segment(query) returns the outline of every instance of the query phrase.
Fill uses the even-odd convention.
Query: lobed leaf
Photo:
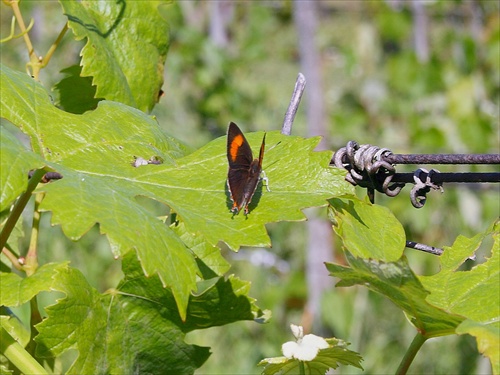
[[[430,276],[421,276],[420,280],[430,294],[427,298],[428,302],[450,313],[461,315],[467,319],[457,327],[457,333],[462,334],[468,333],[476,337],[479,350],[491,359],[494,374],[500,374],[500,353],[498,349],[500,345],[500,297],[498,290],[500,283],[500,222],[496,221],[487,231],[470,238],[459,236],[453,245],[444,249],[444,254],[440,257],[441,269],[437,274]],[[469,257],[473,255],[488,235],[492,235],[494,240],[491,250],[491,256],[486,262],[476,265],[471,270],[460,271],[459,268]]]
[[[185,223],[187,230],[196,236],[201,235],[210,243],[215,245],[221,240],[234,250],[242,246],[270,247],[271,243],[264,224],[269,222],[306,220],[301,210],[306,207],[326,205],[329,197],[352,191],[352,187],[344,181],[344,172],[338,169],[329,167],[331,152],[312,152],[320,138],[305,139],[298,137],[284,136],[276,132],[267,132],[266,144],[271,145],[265,154],[263,165],[269,181],[270,193],[259,185],[250,205],[250,212],[248,216],[242,214],[234,216],[229,212],[231,203],[226,183],[227,172],[226,143],[225,137],[219,138],[186,157],[178,160],[176,168],[171,168],[149,175],[148,179],[157,183],[147,185],[147,195],[163,201],[168,195],[171,207]],[[262,133],[247,134],[247,139],[254,148],[255,155],[262,139]],[[179,191],[176,186],[182,186],[184,181],[189,181],[190,185]],[[165,179],[175,186],[161,186]],[[176,194],[179,199],[172,199]]]
[[[61,270],[66,268],[68,263],[49,263],[40,267],[31,277],[23,278],[16,274],[11,272],[0,272],[0,305],[3,306],[16,307],[29,301],[41,292],[44,291],[50,291],[54,285],[53,274]]]
[[[131,299],[138,299],[141,304],[148,300],[152,309],[156,305],[167,307],[171,311],[162,311],[163,315],[178,325],[183,332],[189,332],[193,330],[223,325],[241,320],[260,320],[265,314],[255,304],[255,300],[247,296],[250,290],[250,282],[243,281],[233,276],[223,277],[216,277],[206,280],[202,280],[197,283],[197,290],[191,295],[185,321],[181,320],[180,316],[176,309],[172,293],[167,289],[162,288],[159,279],[155,277],[147,278],[143,276],[139,263],[131,255],[127,255],[123,262],[123,269],[125,277],[118,287],[119,295],[115,298],[121,298],[123,304]]]
[[[410,321],[424,337],[428,338],[453,334],[456,328],[464,319],[459,315],[448,313],[426,301],[429,292],[424,288],[409,266],[405,257],[395,262],[386,262],[370,259],[357,258],[346,251],[346,257],[350,267],[329,263],[325,265],[332,275],[342,279],[336,285],[340,287],[356,285],[363,285],[370,289],[387,297],[405,312]]]
[[[181,313],[184,317],[190,291],[195,289],[195,274],[199,271],[192,253],[174,230],[159,220],[136,200],[136,196],[144,196],[168,205],[185,225],[185,230],[196,238],[201,237],[214,247],[221,239],[234,249],[242,245],[257,246],[271,246],[265,224],[272,221],[306,219],[300,210],[306,207],[326,205],[326,198],[352,192],[353,188],[343,178],[345,172],[329,167],[331,152],[312,152],[320,138],[285,137],[275,132],[268,133],[267,141],[270,146],[264,158],[264,166],[270,181],[271,192],[262,192],[262,185],[258,189],[252,202],[250,215],[232,216],[229,211],[231,204],[226,184],[227,165],[225,137],[221,137],[188,156],[180,158],[187,150],[179,142],[163,134],[153,119],[136,110],[118,103],[102,101],[96,110],[82,115],[75,115],[58,110],[50,102],[44,89],[24,74],[14,72],[6,67],[2,70],[2,114],[30,137],[34,151],[43,157],[46,165],[62,174],[64,178],[38,188],[46,194],[39,209],[52,212],[52,224],[59,224],[69,238],[76,240],[98,222],[101,232],[107,235],[115,257],[122,256],[132,249],[136,251],[146,275],[158,274],[165,286],[171,286]],[[153,157],[163,161],[162,165],[131,166],[135,156],[148,160]],[[259,146],[263,135],[256,133],[247,137],[252,145]],[[225,266],[217,260],[220,265],[218,272]]]
[[[186,321],[181,320],[173,294],[169,289],[165,289],[158,277],[145,277],[139,264],[133,254],[127,254],[123,260],[124,278],[116,290],[112,290],[105,294],[100,294],[91,287],[79,271],[70,267],[58,268],[53,275],[53,289],[64,293],[66,297],[46,309],[49,318],[37,325],[37,356],[46,357],[56,356],[75,347],[79,353],[68,374],[91,373],[193,373],[209,356],[208,348],[185,344],[185,333],[192,330],[225,324],[244,319],[254,319],[262,314],[247,294],[250,285],[233,277],[227,280],[220,278],[210,287],[191,297]]]
[[[224,258],[221,253],[220,248],[209,243],[200,235],[199,236],[195,236],[188,232],[183,222],[177,222],[171,225],[173,230],[181,239],[193,252],[197,261],[198,268],[202,274],[204,279],[209,279],[215,276],[222,276],[230,269],[230,265]]]
[[[53,211],[52,224],[60,224],[66,235],[74,240],[78,239],[96,223],[100,224],[101,232],[107,235],[115,256],[119,256],[132,249],[136,249],[146,274],[159,273],[164,285],[172,286],[181,312],[185,312],[189,294],[195,287],[196,264],[192,255],[178,236],[136,201],[135,197],[141,193],[134,188],[134,173],[144,171],[131,166],[134,155],[142,155],[146,160],[153,156],[161,158],[165,165],[186,152],[186,148],[172,138],[165,136],[159,129],[154,120],[141,112],[117,103],[103,102],[97,110],[84,115],[75,115],[58,110],[50,102],[44,89],[27,76],[4,67],[1,72],[2,82],[2,115],[30,136],[33,150],[44,159],[45,164],[63,174],[63,179],[41,187],[47,193],[40,209]],[[29,170],[20,171],[26,176]]]
[[[387,208],[362,201],[353,196],[348,199],[350,200],[337,198],[330,200],[331,207],[330,216],[334,224],[333,227],[342,240],[345,248],[355,257],[368,258],[389,262],[398,260],[403,253],[405,246],[405,233],[401,224]]]
[[[97,87],[96,97],[120,102],[147,112],[151,111],[159,99],[163,78],[164,65],[168,48],[168,25],[158,12],[158,6],[170,3],[164,0],[143,2],[119,0],[120,1],[61,1],[62,8],[69,21],[68,24],[78,41],[87,37],[87,42],[81,53],[82,76],[93,76],[92,84]]]

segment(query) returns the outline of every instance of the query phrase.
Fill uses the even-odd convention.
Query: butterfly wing
[[[227,182],[233,204],[231,211],[236,214],[244,207],[246,215],[248,212],[248,208],[256,189],[262,168],[262,163],[265,146],[265,134],[263,138],[258,159],[253,160],[252,152],[249,144],[241,131],[236,124],[231,122],[228,129],[227,154],[229,165],[228,178]]]
[[[232,211],[236,213],[244,206],[246,205],[246,200],[245,198],[247,195],[246,191],[248,183],[249,173],[247,170],[239,169],[230,169],[228,173],[228,186],[231,196],[233,203]]]
[[[242,132],[239,128],[235,123],[231,122],[228,129],[227,146],[227,156],[230,168],[235,168],[237,169],[242,168],[249,169],[253,158],[252,152],[249,144]]]
[[[263,138],[260,150],[259,157],[259,164],[258,164],[260,169],[262,169],[263,155],[264,157],[265,144],[266,132],[263,137]]]

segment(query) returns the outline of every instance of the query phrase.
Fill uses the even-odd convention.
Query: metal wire
[[[407,182],[415,185],[409,194],[413,207],[420,208],[425,204],[427,193],[432,190],[443,190],[442,184],[446,182],[500,182],[500,173],[495,172],[489,173],[441,173],[435,169],[428,170],[421,168],[411,173],[396,173],[395,164],[500,164],[500,154],[394,154],[388,149],[370,145],[359,145],[354,141],[349,141],[345,147],[338,150],[334,155],[331,163],[338,167],[345,169],[349,172],[345,179],[352,184],[367,188],[368,195],[372,204],[374,200],[374,194],[375,190],[385,194],[390,197],[398,195]]]

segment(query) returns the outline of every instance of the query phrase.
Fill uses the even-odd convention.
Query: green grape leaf
[[[331,207],[329,216],[334,224],[334,229],[341,238],[344,246],[354,257],[369,258],[389,262],[398,260],[403,253],[405,247],[406,239],[404,230],[401,224],[387,208],[362,201],[353,196],[348,198],[350,200],[337,198],[330,200]]]
[[[175,302],[171,292],[167,289],[162,288],[159,279],[154,277],[148,278],[143,276],[140,266],[133,256],[127,255],[123,262],[123,269],[125,277],[118,287],[121,297],[117,295],[116,298],[122,298],[121,303],[125,304],[129,301],[137,299],[137,303],[146,304],[153,309],[158,304],[166,307],[170,310],[162,312],[184,332],[189,332],[194,330],[223,325],[241,320],[253,320],[260,321],[266,312],[261,311],[255,304],[255,300],[247,296],[250,290],[250,282],[240,280],[232,275],[225,277],[217,277],[207,280],[203,280],[197,283],[197,291],[190,296],[186,320],[182,321],[175,307]]]
[[[170,3],[165,0],[141,2],[120,0],[103,2],[89,1],[62,1],[61,5],[69,21],[68,25],[75,35],[77,41],[87,37],[87,42],[81,53],[82,76],[93,76],[93,83],[97,88],[96,97],[120,102],[147,112],[151,111],[159,99],[163,78],[164,65],[168,48],[168,25],[158,12],[158,5]]]
[[[174,231],[181,239],[194,253],[197,261],[198,267],[202,274],[204,279],[209,279],[215,276],[223,276],[230,268],[230,264],[222,257],[220,248],[209,243],[200,235],[195,236],[188,232],[183,222],[176,222],[171,226]]]
[[[324,374],[331,369],[335,369],[341,364],[354,366],[358,368],[363,369],[361,365],[362,357],[356,352],[347,349],[348,344],[342,340],[334,338],[325,339],[329,346],[329,348],[321,349],[313,360],[309,361],[302,361],[305,374]],[[266,375],[281,374],[296,374],[300,373],[301,361],[294,358],[280,357],[266,358],[259,362],[258,366],[265,366],[262,373]]]
[[[270,145],[264,156],[263,168],[269,180],[270,193],[260,183],[249,207],[250,211],[248,216],[241,214],[233,216],[230,212],[231,203],[226,183],[227,172],[226,143],[225,136],[217,139],[184,158],[177,160],[177,167],[164,172],[161,178],[165,178],[175,185],[179,185],[188,177],[192,186],[182,192],[182,198],[169,204],[186,225],[186,229],[197,236],[201,234],[210,243],[215,245],[222,239],[232,250],[244,245],[266,247],[272,245],[263,223],[283,221],[298,221],[306,219],[301,209],[308,207],[326,205],[329,197],[352,191],[352,187],[344,179],[344,172],[338,169],[329,167],[330,152],[312,152],[320,138],[305,139],[298,137],[284,136],[276,132],[267,132],[266,144]],[[168,187],[159,184],[146,186],[150,195],[154,195],[155,199],[162,200]],[[262,133],[251,133],[246,136],[256,155],[262,139]],[[156,180],[158,176],[150,175],[150,181]],[[169,195],[178,193],[175,188]]]
[[[170,373],[189,374],[202,365],[209,355],[208,348],[184,343],[185,333],[194,329],[206,328],[245,319],[250,320],[260,316],[260,311],[247,296],[249,284],[232,277],[227,280],[221,278],[199,296],[191,296],[186,321],[182,320],[177,309],[175,300],[170,290],[164,288],[158,276],[146,278],[136,258],[130,253],[123,258],[123,271],[125,276],[116,289],[101,295],[88,284],[80,272],[72,268],[58,269],[53,275],[53,289],[64,293],[66,297],[45,309],[49,317],[36,326],[39,334],[36,338],[38,357],[55,357],[70,349],[76,348],[79,353],[68,374],[93,373]]]
[[[20,194],[26,191],[28,183],[28,173],[30,170],[40,168],[44,166],[44,160],[38,155],[30,151],[8,130],[2,126],[0,133],[0,184],[1,188],[0,195],[0,212],[8,208]]]
[[[270,246],[270,240],[265,227],[266,222],[305,220],[302,208],[327,205],[327,198],[353,192],[353,187],[344,180],[344,171],[329,167],[331,152],[312,152],[320,138],[306,139],[281,135],[277,132],[268,132],[264,167],[269,179],[270,193],[259,185],[250,206],[250,214],[233,216],[230,212],[231,202],[226,184],[227,166],[225,137],[219,138],[193,153],[181,158],[186,150],[179,142],[163,134],[153,119],[139,111],[118,103],[101,101],[96,110],[82,115],[75,115],[58,110],[50,103],[44,90],[25,75],[3,68],[2,73],[2,114],[30,136],[34,151],[43,156],[47,165],[63,175],[62,179],[38,188],[46,194],[39,209],[52,212],[52,224],[61,226],[64,233],[75,241],[98,222],[102,234],[106,234],[116,258],[135,248],[146,275],[158,274],[165,286],[171,286],[182,316],[185,314],[189,292],[195,289],[195,274],[199,271],[192,251],[188,249],[178,233],[166,225],[137,201],[136,197],[141,196],[156,200],[169,206],[192,236],[201,237],[213,246],[223,240],[234,250],[243,245],[256,246]],[[163,164],[132,167],[134,157],[162,159]],[[263,134],[255,133],[247,136],[248,141],[257,150]],[[219,273],[225,265],[216,260],[217,268]]]
[[[448,313],[426,301],[429,292],[424,288],[409,266],[405,256],[395,262],[387,262],[369,259],[356,258],[347,251],[346,256],[350,267],[329,263],[326,266],[331,275],[342,279],[337,284],[338,288],[355,285],[363,285],[371,290],[387,297],[400,308],[404,311],[410,321],[425,338],[454,334],[456,328],[464,319],[456,314]]]
[[[14,273],[8,272],[0,272],[0,305],[3,306],[16,307],[29,301],[42,291],[50,291],[54,283],[53,274],[67,268],[67,263],[50,263],[44,265],[37,269],[36,273],[31,276],[32,277],[23,278]]]
[[[469,334],[476,337],[479,350],[491,359],[494,374],[500,374],[500,353],[498,349],[500,345],[500,297],[498,290],[500,283],[500,222],[496,221],[487,231],[470,238],[459,236],[451,247],[445,247],[444,252],[440,258],[441,264],[441,271],[431,276],[421,276],[420,280],[430,294],[427,298],[428,302],[450,313],[461,315],[467,319],[457,327],[457,334]],[[471,257],[488,235],[493,235],[493,241],[490,258],[485,262],[474,266],[471,270],[462,271],[458,270],[465,260]]]
[[[35,152],[45,158],[45,164],[62,173],[64,179],[43,186],[47,193],[40,210],[53,210],[52,224],[60,224],[67,237],[77,240],[96,223],[100,224],[101,232],[106,233],[115,256],[120,256],[135,247],[144,268],[145,273],[149,275],[158,272],[165,285],[173,288],[181,312],[185,312],[189,292],[195,288],[196,263],[192,255],[178,236],[135,200],[140,191],[134,188],[134,173],[143,172],[145,168],[135,168],[131,165],[135,155],[144,156],[146,160],[153,156],[161,158],[166,166],[187,151],[178,141],[163,134],[153,119],[136,110],[117,103],[103,101],[97,110],[84,115],[76,115],[60,111],[51,104],[44,89],[27,76],[4,67],[1,72],[2,82],[2,115],[23,130],[31,139],[31,144]]]

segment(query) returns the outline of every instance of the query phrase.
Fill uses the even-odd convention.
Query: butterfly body
[[[248,213],[248,207],[256,190],[262,171],[262,163],[265,146],[265,134],[263,138],[258,159],[253,159],[253,155],[249,144],[242,132],[237,125],[231,122],[228,129],[227,146],[227,155],[229,166],[227,182],[233,204],[231,211],[236,215],[243,207],[246,216]]]

